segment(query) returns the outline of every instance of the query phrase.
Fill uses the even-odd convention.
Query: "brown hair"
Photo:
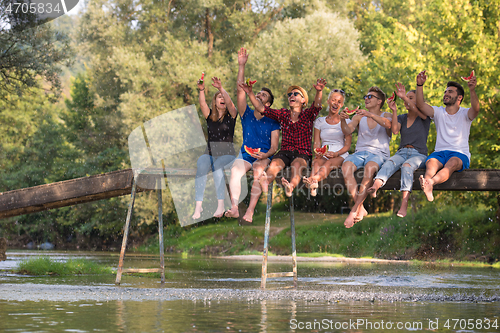
[[[219,118],[218,111],[216,105],[216,99],[219,94],[221,94],[222,97],[222,93],[218,91],[219,92],[216,92],[212,99],[210,119],[214,122],[218,121],[222,121],[228,112],[228,110],[227,106],[226,106],[224,111],[222,117]]]
[[[376,94],[382,102],[381,107],[381,109],[384,105],[386,98],[386,94],[378,87],[376,86],[372,86],[374,87],[369,88],[368,92],[372,92]]]

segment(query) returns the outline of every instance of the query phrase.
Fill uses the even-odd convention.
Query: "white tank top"
[[[358,137],[355,152],[367,151],[377,155],[381,155],[386,158],[390,158],[390,152],[389,143],[392,137],[388,135],[386,129],[377,123],[377,125],[372,129],[369,128],[367,122],[368,117],[362,117],[358,126]],[[386,112],[384,112],[380,115],[383,117]]]

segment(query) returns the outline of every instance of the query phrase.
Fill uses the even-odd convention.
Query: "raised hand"
[[[392,111],[397,113],[397,106],[395,101],[393,100],[389,102],[388,101],[388,105],[389,107]]]
[[[252,92],[252,86],[250,85],[245,84],[247,83],[239,83],[238,86],[244,90],[246,94],[247,93],[248,94]]]
[[[321,78],[322,79],[318,79],[315,85],[312,86],[318,91],[322,91],[326,85],[326,83],[327,83],[325,79]]]
[[[238,52],[238,64],[241,65],[245,65],[248,59],[248,54],[246,49],[242,47]]]
[[[397,84],[396,82],[396,92],[395,90],[396,95],[402,99],[406,96],[406,91],[404,85],[402,83],[398,82]]]
[[[212,79],[213,82],[212,85],[213,86],[217,89],[219,90],[223,87],[222,86],[220,78],[214,77]]]
[[[478,77],[474,76],[467,82],[468,87],[472,90],[475,89],[475,88],[477,84],[477,78]]]
[[[204,90],[205,90],[204,80],[203,82],[200,78],[197,82],[197,88],[199,91]]]
[[[424,71],[420,72],[417,76],[416,81],[417,81],[417,85],[423,85],[426,81],[427,77],[425,69]]]

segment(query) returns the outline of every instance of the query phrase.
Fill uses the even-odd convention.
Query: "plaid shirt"
[[[302,154],[310,156],[312,155],[311,148],[311,144],[313,124],[321,108],[315,107],[314,103],[310,108],[304,109],[299,115],[298,121],[294,123],[291,119],[291,111],[287,109],[272,109],[266,106],[263,115],[279,122],[281,126],[282,136],[281,150],[286,151],[293,151],[295,150]]]

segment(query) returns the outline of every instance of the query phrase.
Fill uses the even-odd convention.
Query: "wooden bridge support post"
[[[138,172],[134,171],[134,175],[132,187],[131,192],[131,197],[128,209],[126,220],[124,227],[124,232],[121,249],[115,284],[118,285],[121,283],[121,279],[123,268],[124,259],[127,242],[128,238],[129,228],[133,210],[135,200],[137,184]]]
[[[267,276],[267,272],[268,250],[268,245],[270,229],[270,224],[272,201],[273,183],[270,183],[268,189],[268,194],[266,211],[265,226],[264,244],[263,255],[262,269],[261,284],[261,289],[265,289]]]
[[[295,228],[294,209],[293,194],[290,198],[290,215],[291,231],[292,253],[292,263],[293,267],[292,272],[267,273],[268,255],[268,248],[270,228],[271,211],[272,201],[272,183],[269,185],[267,203],[266,214],[265,227],[264,244],[263,257],[262,268],[261,285],[261,289],[265,289],[266,285],[267,278],[280,277],[293,277],[293,284],[294,288],[297,288],[298,277],[297,270],[296,245]]]
[[[163,173],[162,176],[157,179],[156,184],[157,182],[158,204],[158,221],[159,241],[160,263],[161,284],[165,284],[165,277],[164,254],[164,248],[163,229],[162,206],[162,194],[161,177],[163,177]]]

